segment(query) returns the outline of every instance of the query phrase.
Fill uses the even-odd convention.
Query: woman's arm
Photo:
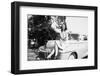
[[[51,28],[53,28],[55,32],[60,33],[61,33],[61,29],[57,28],[58,25],[55,21],[51,26]]]

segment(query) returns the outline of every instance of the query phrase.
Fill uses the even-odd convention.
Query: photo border
[[[88,6],[74,5],[54,4],[43,3],[39,3],[23,2],[12,2],[11,5],[11,73],[16,74],[20,74],[33,73],[37,73],[52,72],[67,71],[80,70],[84,70],[97,69],[97,45],[98,47],[97,43],[98,39],[97,41],[97,21],[98,23],[97,18],[97,7],[95,6]],[[33,7],[37,7],[50,8],[54,8],[69,9],[77,9],[81,10],[79,9],[86,10],[94,10],[95,14],[94,23],[94,44],[95,42],[94,47],[94,52],[95,50],[94,55],[94,66],[90,66],[76,67],[72,67],[56,68],[40,69],[30,70],[26,69],[28,70],[20,70],[20,7],[22,6]]]

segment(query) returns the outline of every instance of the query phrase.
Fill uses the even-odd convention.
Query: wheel
[[[74,55],[70,55],[68,59],[70,60],[75,59]]]
[[[68,60],[78,59],[77,58],[77,54],[73,52],[73,53],[70,54],[68,58]]]

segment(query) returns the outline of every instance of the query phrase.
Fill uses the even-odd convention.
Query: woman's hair
[[[66,16],[58,16],[58,20],[57,18],[58,22],[58,25],[61,25],[61,31],[63,31],[67,30],[66,20]]]

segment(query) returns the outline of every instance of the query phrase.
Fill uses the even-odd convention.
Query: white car
[[[70,40],[69,40],[67,41],[66,41],[62,44],[64,44],[64,51],[66,52],[61,52],[60,55],[60,57],[59,57],[61,60],[66,59],[81,59],[88,56],[88,42],[86,41]],[[60,42],[58,41],[60,40],[49,40],[46,45],[46,47],[50,49],[54,48],[55,42],[56,41]],[[61,50],[60,48],[59,50]]]

